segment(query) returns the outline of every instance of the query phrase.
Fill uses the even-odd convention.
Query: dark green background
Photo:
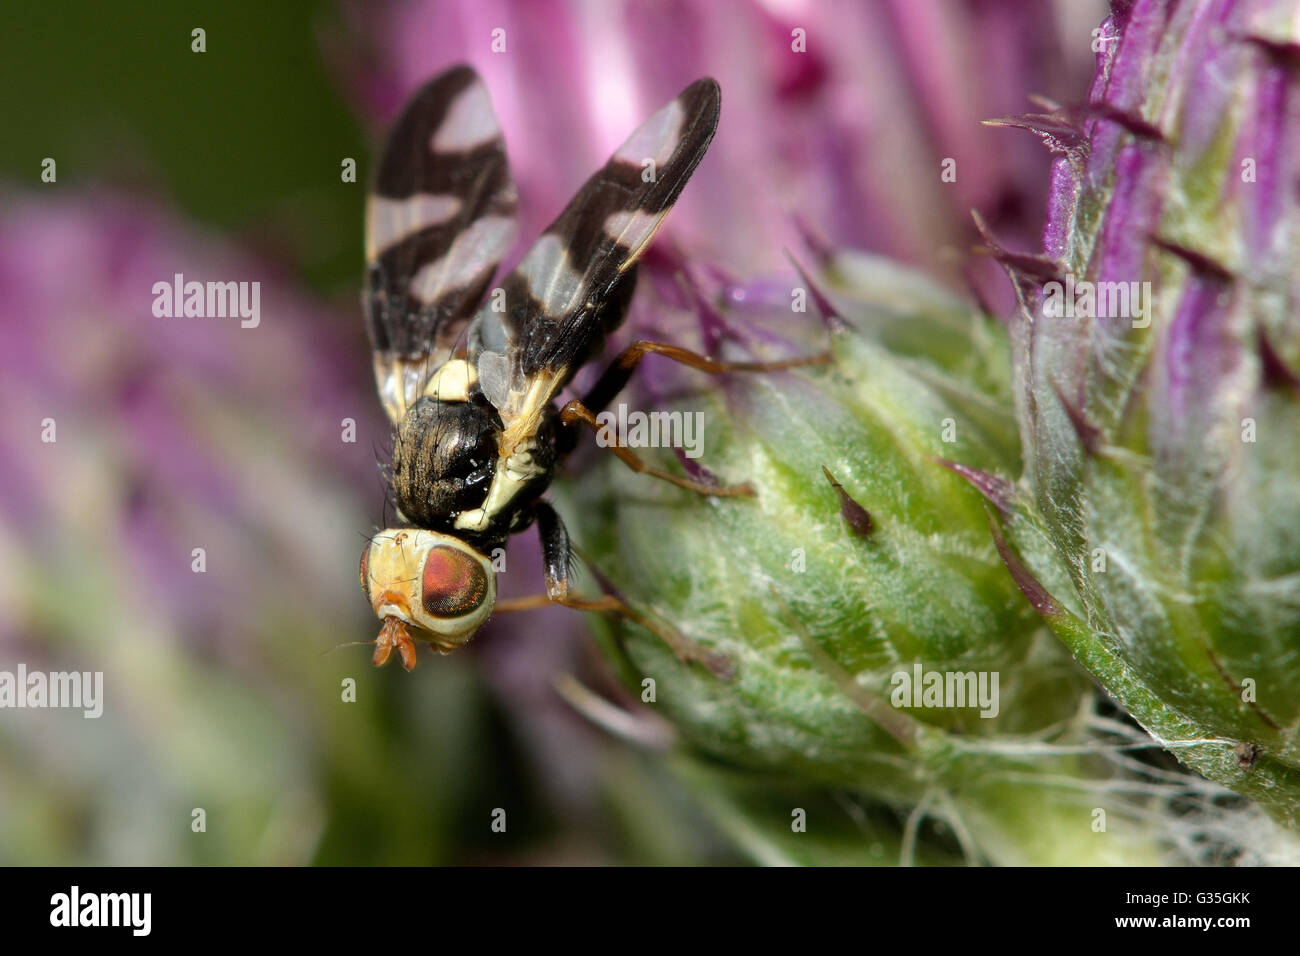
[[[161,196],[186,213],[296,267],[315,289],[331,296],[357,288],[361,271],[361,217],[370,139],[351,104],[344,100],[342,76],[332,76],[322,54],[323,39],[349,43],[334,2],[272,2],[238,9],[221,2],[139,4],[85,1],[7,6],[0,35],[0,57],[6,81],[0,86],[5,146],[0,153],[0,177],[22,185],[38,184],[43,157],[56,158],[60,185],[107,181]],[[358,183],[342,183],[340,163],[345,156],[358,160]],[[206,29],[207,53],[191,52],[191,30]]]

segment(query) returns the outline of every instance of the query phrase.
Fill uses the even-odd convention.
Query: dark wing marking
[[[471,67],[457,66],[428,82],[407,104],[389,136],[366,209],[367,286],[364,295],[367,326],[375,356],[376,381],[385,410],[398,422],[432,370],[449,358],[515,234],[516,189],[509,172],[502,136],[485,86]]]
[[[714,80],[702,77],[642,124],[583,187],[503,282],[505,312],[482,309],[471,330],[471,359],[476,365],[482,390],[498,409],[509,431],[521,435],[605,335],[621,322],[637,262],[703,156],[715,132],[720,110],[720,89]]]

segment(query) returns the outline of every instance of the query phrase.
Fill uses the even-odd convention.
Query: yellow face
[[[361,557],[360,579],[368,600],[384,626],[380,641],[388,634],[405,635],[407,627],[420,629],[409,637],[430,642],[443,654],[464,645],[491,614],[496,598],[495,574],[488,559],[457,538],[422,529],[388,529],[374,536]]]

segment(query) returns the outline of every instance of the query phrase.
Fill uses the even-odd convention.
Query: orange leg
[[[640,625],[660,639],[684,662],[699,662],[721,679],[729,679],[735,671],[730,660],[724,655],[701,647],[683,635],[653,620],[612,595],[603,595],[598,598],[583,598],[569,594],[566,588],[554,593],[533,595],[498,602],[495,612],[506,613],[540,608],[555,604],[577,610],[612,613],[626,618]]]
[[[731,362],[721,361],[677,346],[647,341],[637,341],[620,353],[584,399],[584,404],[590,408],[603,409],[624,386],[639,363],[647,354],[658,354],[695,369],[714,375],[736,372],[756,372],[788,370],[792,368],[829,363],[832,359],[829,351],[799,358],[769,362]]]
[[[704,495],[724,497],[735,497],[752,496],[756,493],[749,483],[733,486],[713,485],[678,476],[648,464],[634,452],[622,445],[609,445],[609,449],[635,472],[651,475],[688,490]],[[569,401],[561,410],[560,419],[563,425],[570,426],[580,422],[599,432],[601,427],[594,414],[578,400]]]
[[[545,595],[535,595],[498,602],[495,610],[505,612],[530,609],[555,604],[579,610],[614,613],[633,621],[663,641],[682,660],[700,662],[721,679],[729,679],[735,668],[726,656],[702,647],[683,635],[631,607],[616,596],[606,594],[595,598],[583,598],[572,593],[570,587],[574,575],[573,556],[567,532],[559,516],[547,502],[539,501],[535,505],[539,537],[542,547],[547,591]]]

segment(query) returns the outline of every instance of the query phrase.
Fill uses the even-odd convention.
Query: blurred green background
[[[365,171],[369,140],[323,59],[322,48],[347,43],[335,2],[290,2],[250,5],[209,2],[174,4],[72,2],[14,6],[7,10],[0,42],[5,81],[0,89],[4,128],[0,172],[13,183],[34,184],[43,156],[58,157],[60,184],[113,181],[157,192],[185,214],[290,261],[309,285],[321,293],[354,295],[358,282],[364,181],[346,187],[338,178],[340,157],[353,156]],[[191,29],[207,30],[207,53],[191,53]]]

